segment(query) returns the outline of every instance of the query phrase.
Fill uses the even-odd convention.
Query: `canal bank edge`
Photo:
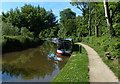
[[[89,82],[89,78],[88,71],[89,73],[88,62],[88,57],[86,52],[84,48],[82,49],[82,53],[78,52],[80,51],[75,51],[73,52],[71,57],[69,59],[67,63],[62,69],[59,74],[55,76],[51,82],[51,83],[54,82]]]
[[[19,51],[24,50],[30,48],[37,47],[39,45],[43,45],[41,44],[45,41],[40,39],[41,38],[36,38],[32,39],[34,38],[20,37],[18,38],[17,36],[17,38],[14,36],[15,37],[11,36],[13,37],[7,36],[5,37],[4,38],[5,42],[2,43],[2,54],[10,52]]]

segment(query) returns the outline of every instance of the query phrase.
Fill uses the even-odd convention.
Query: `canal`
[[[64,60],[60,61],[57,60],[56,56],[56,52],[57,46],[54,44],[50,42],[45,41],[42,45],[35,48],[31,48],[23,51],[14,52],[3,54],[2,59],[2,82],[50,82],[60,71],[64,66],[69,58],[70,57],[65,57]]]

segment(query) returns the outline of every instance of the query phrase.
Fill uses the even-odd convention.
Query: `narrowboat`
[[[63,55],[64,56],[71,56],[72,52],[72,50],[73,40],[71,38],[67,38],[65,39],[61,39],[59,42],[57,46],[58,46],[56,55],[58,59],[61,59]]]

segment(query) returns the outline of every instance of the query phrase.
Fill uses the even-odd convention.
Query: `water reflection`
[[[56,51],[56,45],[52,44],[49,42],[45,42],[44,44],[36,48],[31,48],[31,49],[19,52],[15,52],[6,54],[4,54],[2,60],[3,58],[2,71],[2,75],[3,73],[2,78],[3,82],[8,81],[6,82],[18,81],[16,82],[21,81],[19,82],[23,81],[26,82],[24,81],[28,81],[31,82],[29,81],[42,82],[49,82],[55,75],[59,73],[60,69],[65,65],[66,61],[67,60],[60,62],[58,61],[55,55]]]

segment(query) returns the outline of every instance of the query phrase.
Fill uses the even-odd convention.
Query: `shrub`
[[[4,23],[3,21],[2,26],[2,35],[7,35],[14,36],[19,35],[19,29],[17,27],[13,27],[10,23]]]
[[[20,32],[22,36],[29,37],[33,37],[33,32],[30,32],[26,27],[22,27]]]

